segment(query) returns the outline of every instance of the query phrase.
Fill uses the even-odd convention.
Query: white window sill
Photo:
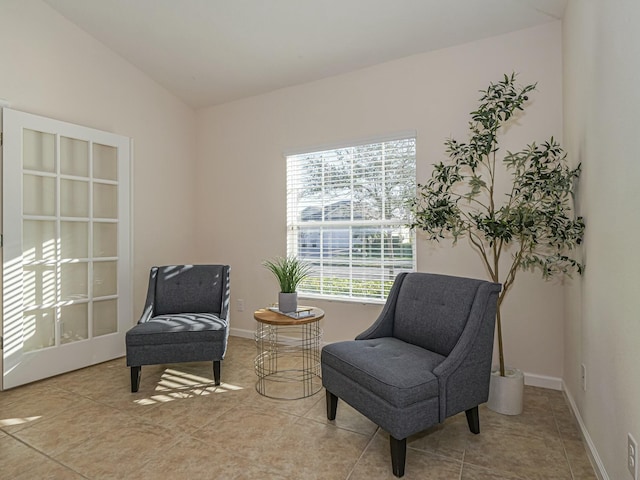
[[[386,303],[386,299],[358,298],[342,297],[321,295],[319,294],[311,294],[299,292],[298,294],[298,298],[301,299],[320,300],[332,303],[336,302],[339,303],[347,303],[367,305],[383,305]]]

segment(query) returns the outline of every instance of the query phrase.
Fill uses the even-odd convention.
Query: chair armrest
[[[377,320],[365,331],[359,334],[356,338],[356,340],[361,340],[393,336],[393,325],[395,309],[396,304],[401,285],[407,274],[407,272],[403,272],[398,274],[395,280],[384,307]]]
[[[151,319],[154,315],[155,294],[156,290],[156,285],[159,268],[157,267],[152,267],[150,271],[148,287],[147,295],[144,308],[141,317],[137,323],[142,323],[146,322]]]
[[[465,410],[485,401],[488,393],[488,381],[490,376],[494,338],[495,319],[497,306],[497,298],[501,288],[500,284],[486,282],[480,285],[476,293],[475,299],[466,325],[458,341],[446,359],[432,371],[438,377],[441,401],[440,406],[440,421],[460,411]],[[459,386],[466,385],[466,392],[473,391],[467,387],[474,384],[478,385],[478,389],[467,399],[454,399],[452,393],[458,391],[464,391]],[[457,404],[466,405],[466,403],[474,404],[461,407]]]
[[[145,305],[145,309],[144,309],[143,313],[138,321],[138,324],[146,322],[150,320],[153,316],[153,310],[152,306],[149,306]]]
[[[230,268],[228,265],[224,265],[222,273],[223,277],[223,289],[222,293],[220,317],[228,321],[229,320],[230,292]]]

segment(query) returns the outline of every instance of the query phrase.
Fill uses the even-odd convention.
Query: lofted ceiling
[[[534,26],[562,18],[567,0],[43,0],[51,7],[137,67],[189,105],[198,108],[219,104],[347,72],[399,58],[468,42]]]

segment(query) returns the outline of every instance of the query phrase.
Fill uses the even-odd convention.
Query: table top
[[[297,319],[288,316],[268,309],[260,309],[254,312],[254,319],[259,322],[274,325],[300,325],[320,321],[324,316],[324,311],[316,307],[312,307],[312,315]]]

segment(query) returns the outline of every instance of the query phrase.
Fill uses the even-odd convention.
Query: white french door
[[[3,271],[2,284],[3,390],[124,355],[126,329],[131,326],[130,138],[8,109],[3,109]]]

